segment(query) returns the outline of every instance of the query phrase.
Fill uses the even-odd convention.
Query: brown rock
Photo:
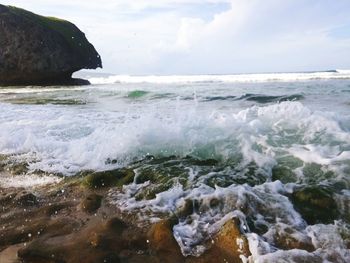
[[[148,240],[150,248],[155,254],[160,261],[161,262],[171,263],[184,262],[185,259],[181,252],[180,248],[173,235],[172,224],[171,220],[163,220],[153,225],[152,225],[148,233]]]
[[[127,246],[127,242],[124,242],[122,234],[127,227],[126,223],[125,223],[120,219],[116,217],[110,219],[105,223],[101,225],[98,225],[89,230],[90,234],[88,239],[91,246],[97,248],[112,249],[110,250],[118,251]]]
[[[247,257],[252,253],[250,253],[247,239],[240,230],[239,223],[240,223],[238,218],[234,218],[227,221],[222,227],[212,240],[212,245],[210,249],[205,252],[202,256],[197,258],[191,257],[185,262],[192,263],[201,263],[220,262],[224,262],[241,263],[242,261],[240,257],[243,256]]]
[[[81,203],[81,205],[80,205],[83,211],[89,213],[93,213],[97,211],[100,207],[101,206],[102,196],[93,193],[93,194],[88,195]]]
[[[18,260],[17,254],[18,250],[24,246],[23,244],[17,244],[19,245],[15,245],[11,246],[0,252],[0,262],[3,263],[20,263],[19,258]]]
[[[8,204],[16,197],[17,193],[15,192],[5,190],[1,190],[0,193],[0,205],[3,206]]]

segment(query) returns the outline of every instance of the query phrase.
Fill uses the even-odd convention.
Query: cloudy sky
[[[338,69],[350,69],[350,0],[147,0],[29,0],[0,0],[1,4],[15,5],[44,15],[61,17],[70,20],[83,30],[102,56],[105,72],[120,74],[215,74],[261,72],[282,72]]]

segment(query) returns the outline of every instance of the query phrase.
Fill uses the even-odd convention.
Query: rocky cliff
[[[91,69],[102,68],[101,58],[91,43],[89,43],[84,34],[73,24],[67,21],[56,18],[40,16],[25,10],[16,7],[0,5],[0,85],[63,85],[88,84],[87,80],[71,79],[72,73],[81,69]]]

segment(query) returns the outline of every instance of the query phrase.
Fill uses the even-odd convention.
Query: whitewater
[[[89,170],[100,171],[124,167],[135,169],[136,177],[150,170],[158,172],[162,179],[166,176],[166,187],[161,187],[157,181],[135,181],[118,191],[110,190],[109,201],[126,211],[138,211],[141,220],[157,220],[159,213],[173,214],[189,200],[195,201],[198,207],[174,226],[174,235],[184,255],[200,256],[206,249],[202,244],[206,238],[217,231],[227,217],[239,217],[253,256],[242,260],[246,262],[297,262],[300,257],[327,262],[350,262],[349,240],[343,237],[350,234],[350,70],[335,70],[324,72],[223,75],[170,76],[132,76],[112,75],[100,77],[90,76],[91,86],[68,87],[0,87],[0,154],[15,162],[28,164],[29,172],[22,177],[2,178],[0,186],[5,187],[17,186],[29,187],[33,185],[57,182],[63,177]],[[305,218],[304,211],[296,205],[297,191],[313,188],[322,189],[331,200],[336,212],[331,216],[321,219]],[[277,231],[288,233],[296,240],[309,240],[315,248],[314,252],[301,249],[285,250],[276,243]],[[143,198],[138,195],[146,189],[154,189],[154,196]],[[214,207],[210,203],[215,199],[221,204]],[[38,171],[46,171],[46,177],[38,175]]]

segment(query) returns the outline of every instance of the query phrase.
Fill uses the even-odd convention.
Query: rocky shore
[[[101,173],[93,173],[87,176],[62,179],[59,183],[27,189],[23,188],[0,188],[0,262],[5,263],[15,262],[36,263],[45,262],[58,263],[69,262],[73,263],[80,262],[90,263],[105,262],[235,262],[241,262],[241,257],[250,255],[247,240],[241,232],[238,219],[234,218],[228,220],[216,235],[207,241],[209,249],[200,257],[184,257],[173,235],[172,227],[177,221],[177,217],[165,217],[160,221],[153,223],[147,222],[140,224],[135,213],[126,213],[121,211],[115,206],[108,203],[108,192],[116,185],[116,181],[112,181],[106,172]],[[131,170],[118,170],[120,183],[126,180],[132,173]]]
[[[68,21],[52,17],[44,17],[16,7],[0,5],[0,86],[29,85],[86,85],[90,83],[86,80],[72,78],[72,73],[82,69],[91,69],[102,68],[102,63],[101,58],[93,46],[86,38],[84,33],[80,31],[78,27]]]
[[[204,213],[204,205],[195,200],[188,199],[174,212],[166,211],[155,216],[141,214],[139,209],[126,210],[114,203],[116,195],[132,185],[143,184],[147,182],[159,182],[160,185],[148,185],[135,196],[135,200],[153,200],[160,191],[168,187],[171,179],[164,177],[160,168],[151,169],[143,164],[144,170],[136,172],[133,166],[105,171],[82,171],[71,177],[65,177],[58,174],[51,175],[39,170],[29,172],[27,163],[12,162],[5,156],[0,156],[0,263],[7,263],[72,263],[81,262],[88,263],[111,262],[184,262],[189,263],[222,262],[250,262],[255,252],[248,240],[249,235],[265,235],[275,248],[286,253],[279,256],[281,260],[287,259],[296,262],[322,262],[320,245],[302,230],[283,223],[277,224],[269,228],[264,225],[250,222],[249,218],[254,217],[248,210],[247,203],[239,208],[248,218],[248,225],[244,225],[239,216],[225,216],[222,225],[208,236],[204,237],[199,245],[205,248],[199,256],[184,255],[176,238],[176,225],[185,220],[190,225],[191,215]],[[341,204],[327,187],[305,186],[296,188],[294,192],[288,195],[295,208],[309,225],[331,227],[335,219],[348,221],[348,200]],[[197,160],[188,158],[181,160],[200,166],[218,165],[214,160]],[[346,250],[350,248],[350,233],[344,228],[340,234]],[[164,159],[151,159],[142,161],[154,165],[161,165],[168,169],[169,163]],[[343,262],[338,251],[329,251],[326,257],[334,262]],[[208,203],[213,210],[223,205],[219,198],[212,198]],[[262,203],[259,208],[266,216],[280,211],[265,211],[266,207]],[[288,173],[274,170],[274,175],[283,180]],[[268,256],[260,262],[271,262]],[[133,165],[138,167],[141,163],[137,162]],[[250,203],[256,202],[251,198]]]

